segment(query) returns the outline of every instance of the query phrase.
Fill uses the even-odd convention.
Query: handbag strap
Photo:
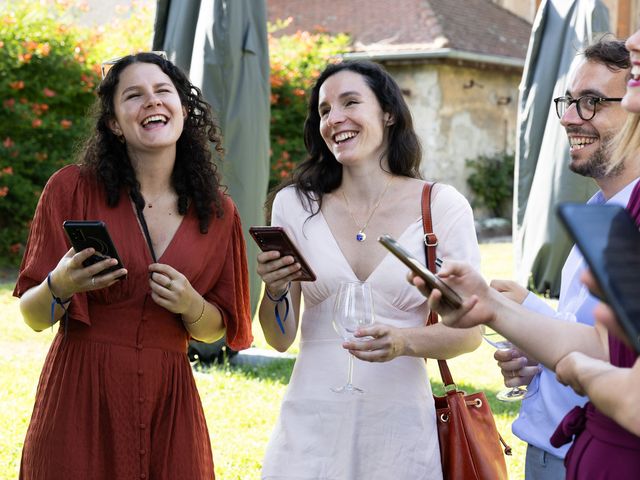
[[[427,266],[430,271],[436,273],[436,247],[438,243],[437,238],[433,230],[431,214],[431,193],[434,183],[426,182],[423,188],[421,205],[423,222],[425,253],[427,261]],[[441,360],[437,360],[442,381],[446,392],[453,395],[457,390],[446,360]],[[503,446],[505,455],[512,455],[512,449],[504,440],[496,428],[499,439]],[[438,324],[438,316],[436,312],[431,311],[427,320],[427,326]]]
[[[424,235],[423,238],[428,269],[436,274],[436,247],[438,243],[437,237],[433,231],[431,212],[431,197],[432,187],[436,183],[426,182],[423,188],[421,205]],[[446,360],[437,359],[438,364],[442,381],[446,390],[455,389],[455,384]],[[427,326],[438,324],[438,316],[436,312],[430,311],[427,321]]]

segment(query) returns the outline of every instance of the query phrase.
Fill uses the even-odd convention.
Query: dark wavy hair
[[[332,192],[342,183],[342,166],[330,151],[320,133],[320,115],[318,109],[320,88],[327,79],[338,72],[347,71],[355,72],[363,77],[366,83],[376,96],[383,112],[388,113],[394,121],[388,128],[387,158],[390,172],[397,175],[415,178],[422,178],[419,169],[422,157],[422,151],[419,139],[414,129],[411,113],[396,82],[384,68],[373,62],[361,60],[352,60],[327,66],[317,80],[310,93],[307,116],[304,126],[304,139],[308,157],[296,167],[290,179],[282,183],[269,194],[265,205],[269,217],[275,193],[290,185],[295,185],[299,196],[313,217],[321,209],[323,194]],[[313,210],[313,201],[317,202],[317,210]]]
[[[122,71],[133,63],[148,63],[157,65],[171,80],[177,90],[181,103],[187,112],[183,130],[176,144],[176,159],[171,178],[172,185],[178,195],[177,206],[180,214],[185,216],[190,202],[193,202],[199,222],[200,231],[206,234],[212,215],[223,216],[222,195],[219,177],[209,142],[215,145],[216,154],[221,158],[223,153],[219,126],[208,103],[204,99],[200,90],[190,82],[187,76],[173,63],[154,53],[139,53],[121,58],[111,68],[99,86],[97,93],[98,97],[93,107],[93,113],[96,120],[95,130],[85,144],[81,156],[81,164],[95,175],[106,191],[107,204],[112,207],[118,204],[123,190],[129,194],[138,208],[144,208],[144,200],[125,143],[110,129],[110,121],[115,118],[114,96]]]
[[[631,68],[630,55],[625,45],[625,42],[611,38],[603,37],[594,43],[588,46],[583,52],[584,57],[589,61],[601,64],[605,66],[611,71],[625,70]]]

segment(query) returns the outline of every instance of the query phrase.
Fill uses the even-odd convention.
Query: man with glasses
[[[570,95],[554,98],[554,102],[556,106],[556,113],[559,119],[563,118],[564,113],[572,104],[576,104],[577,113],[582,120],[587,121],[591,120],[596,115],[597,105],[603,102],[617,102],[622,100],[622,98],[614,98],[598,97],[591,94],[587,94],[574,100]]]
[[[637,165],[623,165],[611,171],[608,143],[622,127],[628,114],[620,106],[620,99],[625,93],[630,71],[629,53],[622,42],[609,40],[599,42],[587,48],[565,95],[554,99],[557,114],[569,140],[570,156],[569,169],[580,175],[593,178],[600,189],[587,203],[608,203],[626,205],[640,173]],[[576,395],[571,388],[562,385],[557,381],[554,373],[514,349],[506,352],[498,350],[494,356],[502,370],[506,386],[527,385],[528,392],[522,403],[519,414],[512,427],[514,434],[528,444],[525,466],[525,479],[530,480],[565,479],[564,458],[570,445],[558,449],[551,446],[549,439],[567,412],[577,405],[583,405],[587,398]],[[512,281],[495,280],[492,286],[526,307],[562,321],[576,321],[590,325],[594,325],[593,310],[597,302],[580,282],[580,275],[585,268],[583,257],[574,246],[563,267],[558,311],[554,310],[543,300]]]

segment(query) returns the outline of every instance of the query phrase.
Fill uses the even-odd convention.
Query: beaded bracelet
[[[189,326],[194,325],[199,322],[202,318],[204,314],[206,302],[203,296],[203,303],[201,312],[199,316],[195,321],[191,322],[184,322],[184,319],[183,322],[184,324]]]
[[[50,315],[52,328],[55,322],[55,318],[54,313],[56,304],[62,308],[64,312],[64,316],[65,326],[66,326],[68,315],[68,311],[64,304],[68,304],[71,301],[72,297],[65,299],[64,300],[54,294],[52,287],[51,276],[52,278],[52,271],[47,276],[47,283],[50,293],[52,297]]]
[[[269,290],[265,286],[265,294],[271,301],[275,303],[274,310],[275,317],[282,334],[285,334],[284,323],[288,315],[290,304],[289,306],[288,294],[291,286],[291,282],[289,282],[283,294],[279,297],[275,298],[270,294]],[[283,318],[281,319],[278,308],[279,304],[284,301],[285,305],[285,313]]]

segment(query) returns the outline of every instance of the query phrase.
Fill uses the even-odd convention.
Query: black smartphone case
[[[107,273],[124,267],[104,222],[100,221],[84,221],[64,221],[63,227],[74,249],[78,252],[87,248],[94,248],[96,253],[83,262],[84,267],[89,266],[107,258],[114,258],[118,260],[118,264],[106,269],[100,273]]]
[[[570,203],[565,203],[558,206],[559,217],[582,254],[604,295],[604,300],[611,306],[637,352],[640,352],[640,232],[627,211],[619,205],[593,205]]]

